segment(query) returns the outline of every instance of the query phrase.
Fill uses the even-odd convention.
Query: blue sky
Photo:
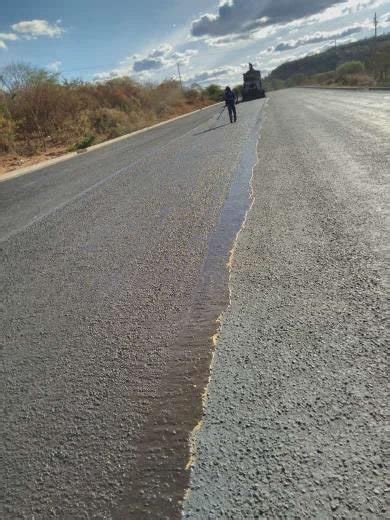
[[[86,80],[99,80],[120,75],[129,75],[140,81],[159,81],[177,76],[177,62],[181,68],[183,79],[189,83],[239,83],[249,60],[266,73],[285,61],[317,52],[337,42],[341,43],[362,38],[373,34],[373,15],[378,12],[379,34],[390,31],[390,0],[137,0],[69,0],[65,2],[54,0],[13,0],[2,6],[0,14],[0,67],[13,62],[26,62],[60,72],[66,78],[80,77]]]

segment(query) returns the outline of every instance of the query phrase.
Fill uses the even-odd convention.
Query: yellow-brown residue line
[[[208,393],[208,389],[211,379],[212,370],[214,362],[215,352],[216,347],[218,338],[222,327],[222,313],[216,321],[218,328],[216,333],[212,337],[212,356],[209,370],[209,374],[208,381],[201,396],[202,402],[202,407],[204,413],[207,405]],[[189,439],[190,455],[185,469],[188,470],[194,465],[196,458],[196,436],[198,432],[199,432],[203,425],[203,418],[196,424],[191,433]],[[184,496],[187,497],[190,490],[188,488]]]
[[[220,315],[216,321],[217,325],[217,331],[212,337],[212,356],[210,365],[208,381],[202,394],[202,402],[203,416],[205,412],[209,395],[209,387],[211,380],[215,358],[215,355],[218,339],[222,331],[223,323],[223,316],[230,307],[232,302],[232,289],[230,283],[234,256],[240,233],[244,230],[250,212],[253,206],[255,199],[253,184],[254,172],[258,162],[257,159],[252,168],[252,173],[249,185],[250,189],[249,198],[250,203],[240,228],[236,235],[232,248],[230,252],[228,261],[226,265],[228,269],[229,276],[228,279],[229,301],[228,305],[224,312]],[[186,470],[190,470],[194,465],[196,461],[196,452],[197,436],[203,425],[203,418],[196,424],[189,437],[190,456],[186,466]],[[184,497],[184,501],[188,499],[191,491],[190,486],[186,491]],[[256,157],[258,158],[258,139],[256,146]]]

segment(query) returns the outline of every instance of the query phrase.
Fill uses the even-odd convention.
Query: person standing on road
[[[237,117],[236,108],[235,106],[237,101],[237,97],[235,93],[231,89],[228,85],[225,89],[224,96],[225,103],[228,109],[230,121],[232,123],[237,121]]]

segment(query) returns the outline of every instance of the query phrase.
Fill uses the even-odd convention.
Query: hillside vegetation
[[[102,83],[94,83],[78,81],[61,81],[59,76],[42,69],[38,69],[25,64],[13,64],[0,70],[0,172],[33,162],[58,155],[67,151],[82,149],[99,142],[119,136],[208,105],[216,99],[215,89],[187,88],[182,90],[179,83],[175,81],[166,81],[158,85],[143,85],[127,77],[112,79]]]
[[[344,86],[390,86],[390,33],[376,38],[366,39],[332,48],[318,54],[285,63],[276,68],[265,80],[267,90],[303,85]]]

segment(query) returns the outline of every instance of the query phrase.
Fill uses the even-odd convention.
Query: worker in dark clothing
[[[224,97],[225,103],[228,109],[230,121],[232,123],[237,121],[237,117],[236,108],[235,106],[237,101],[237,97],[235,93],[231,89],[229,86],[227,86],[224,93]]]

